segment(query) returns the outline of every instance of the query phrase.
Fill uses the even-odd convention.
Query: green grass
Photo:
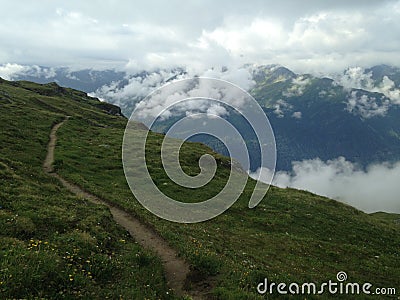
[[[58,181],[43,172],[42,165],[45,156],[49,133],[52,125],[62,120],[66,114],[88,114],[92,125],[104,118],[105,113],[92,107],[88,98],[88,103],[68,99],[72,96],[44,96],[37,93],[43,86],[27,83],[10,85],[6,82],[0,82],[0,114],[1,118],[0,147],[0,293],[0,299],[69,299],[74,298],[97,299],[134,299],[175,298],[166,285],[160,260],[154,254],[144,250],[120,227],[114,222],[108,209],[91,203],[72,195],[62,187]],[[27,85],[37,91],[33,92],[25,89]],[[106,119],[112,124],[113,116]],[[43,89],[48,94],[48,86]]]
[[[114,225],[107,210],[71,196],[62,189],[58,183],[44,175],[40,168],[51,125],[66,115],[73,116],[59,129],[56,151],[56,168],[58,173],[89,191],[122,207],[150,225],[190,262],[193,273],[188,286],[195,285],[197,280],[212,278],[211,296],[217,299],[255,299],[262,298],[256,291],[256,285],[265,277],[274,282],[313,282],[320,283],[330,280],[335,280],[337,272],[344,271],[349,275],[349,282],[371,282],[377,287],[394,287],[400,290],[400,230],[398,224],[389,219],[369,215],[341,203],[303,191],[288,189],[272,188],[260,204],[254,210],[246,207],[255,182],[250,179],[240,199],[225,213],[210,221],[194,224],[178,224],[159,219],[141,206],[134,198],[126,182],[121,161],[121,147],[126,118],[108,115],[93,106],[93,100],[80,101],[80,95],[70,91],[69,95],[31,96],[27,95],[21,96],[24,102],[29,97],[37,97],[47,105],[32,101],[32,108],[23,107],[15,102],[1,102],[2,109],[12,110],[13,114],[2,113],[5,117],[4,125],[11,134],[1,137],[5,142],[13,136],[13,142],[4,147],[10,160],[5,162],[5,168],[26,168],[27,173],[15,172],[8,176],[21,176],[21,184],[26,185],[23,195],[35,201],[22,201],[22,207],[35,204],[34,208],[13,208],[21,202],[13,199],[17,193],[14,186],[2,187],[0,197],[4,211],[21,216],[18,227],[9,227],[11,237],[29,248],[32,238],[36,244],[38,239],[57,245],[57,255],[64,257],[65,250],[71,253],[75,244],[68,242],[71,236],[79,240],[77,247],[87,249],[82,244],[85,239],[80,232],[100,235],[95,240],[99,247],[106,247],[127,254],[122,260],[128,264],[110,278],[114,285],[102,286],[99,281],[95,293],[112,293],[112,297],[120,292],[125,282],[133,285],[123,290],[127,293],[141,293],[153,299],[142,286],[142,282],[150,279],[157,295],[165,295],[167,291],[157,259],[142,250]],[[184,169],[188,174],[196,174],[199,170],[197,159],[204,153],[211,153],[215,156],[219,166],[216,178],[204,189],[195,190],[179,188],[168,179],[161,167],[159,154],[162,135],[151,133],[148,143],[147,161],[154,181],[165,193],[181,201],[192,202],[200,201],[216,193],[224,185],[228,171],[227,158],[214,154],[205,146],[195,143],[186,143],[179,155]],[[56,213],[51,228],[35,231],[49,223],[50,217],[43,219],[46,212],[35,213],[44,204],[48,216]],[[14,91],[9,88],[8,93],[29,93],[13,86]],[[110,245],[106,243],[107,233],[114,237]],[[136,253],[152,259],[134,259]],[[127,263],[142,264],[142,271]],[[10,239],[5,249],[15,249]],[[104,262],[100,258],[94,265],[103,266]],[[33,277],[35,266],[27,266]],[[76,269],[80,271],[82,261],[78,260]],[[65,284],[69,284],[68,277],[63,277]],[[126,247],[134,247],[135,251],[128,251]],[[24,215],[23,211],[31,211],[29,216]],[[100,216],[108,220],[99,222]],[[126,239],[126,243],[120,243],[119,239]],[[18,120],[18,124],[13,125],[13,120]],[[54,255],[48,250],[45,255]],[[51,291],[60,291],[52,286]],[[68,294],[74,295],[71,287]],[[27,113],[31,108],[35,114]],[[93,241],[89,239],[88,249]],[[66,261],[65,270],[69,271]]]
[[[240,200],[224,214],[210,221],[196,224],[177,224],[162,220],[147,212],[133,197],[127,185],[121,166],[121,144],[124,126],[109,129],[90,126],[84,119],[73,118],[60,128],[59,135],[60,142],[55,155],[64,162],[58,171],[64,176],[96,194],[120,205],[150,224],[189,260],[198,278],[215,275],[217,282],[212,294],[221,300],[227,297],[257,299],[256,284],[265,277],[278,282],[322,282],[336,278],[337,271],[345,271],[353,282],[372,282],[375,286],[400,287],[399,250],[400,244],[399,226],[390,222],[381,220],[338,202],[303,191],[272,188],[260,205],[251,210],[246,207],[255,181],[250,180]],[[168,195],[174,195],[177,200],[189,202],[198,201],[215,194],[225,181],[226,167],[219,168],[219,172],[210,188],[198,191],[179,189],[170,182],[160,167],[159,149],[162,135],[150,134],[147,162],[155,183]],[[197,160],[203,153],[211,153],[209,149],[194,143],[186,143],[181,152],[181,163],[188,174],[199,172]],[[222,162],[227,160],[216,154],[217,159]],[[79,156],[83,148],[85,155]]]

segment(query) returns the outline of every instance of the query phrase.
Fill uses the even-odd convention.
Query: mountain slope
[[[0,85],[1,93],[2,137],[3,184],[1,188],[1,212],[11,216],[3,219],[3,228],[10,228],[7,219],[16,214],[26,218],[17,231],[1,235],[3,256],[2,263],[9,269],[17,270],[17,260],[4,259],[4,253],[9,253],[14,241],[20,245],[18,249],[28,249],[31,238],[42,240],[46,237],[65,251],[71,251],[68,247],[76,242],[78,248],[84,250],[85,241],[80,238],[67,239],[68,234],[74,234],[76,228],[96,234],[99,248],[113,249],[117,255],[122,247],[133,247],[126,253],[125,263],[105,273],[112,277],[96,279],[100,286],[93,286],[93,294],[101,293],[100,283],[111,281],[104,289],[105,294],[125,293],[130,297],[166,297],[166,291],[157,259],[144,252],[127,238],[125,243],[120,242],[119,230],[111,220],[109,212],[71,196],[56,182],[44,174],[41,167],[51,125],[68,115],[72,117],[58,130],[58,141],[55,151],[55,168],[57,173],[94,194],[117,204],[149,224],[191,263],[192,273],[188,285],[195,285],[207,276],[214,279],[209,282],[212,296],[218,299],[255,299],[259,297],[256,287],[266,277],[273,282],[313,282],[320,283],[335,279],[338,271],[346,271],[350,282],[371,282],[376,287],[400,287],[400,281],[398,248],[400,244],[400,226],[391,217],[386,220],[379,216],[371,216],[336,201],[297,190],[272,188],[260,205],[253,209],[246,208],[255,181],[250,180],[240,199],[225,213],[210,221],[194,224],[178,224],[159,219],[147,211],[135,200],[126,183],[121,164],[121,144],[126,119],[105,112],[93,106],[97,101],[70,89],[44,97],[50,87],[28,83],[11,83],[3,81]],[[197,143],[185,143],[181,153],[181,162],[185,171],[193,175],[199,173],[198,158],[205,153],[211,153],[220,162],[217,175],[208,189],[192,190],[174,185],[160,168],[159,148],[163,138],[161,134],[150,133],[148,158],[149,170],[155,182],[161,190],[181,201],[201,201],[216,193],[223,186],[229,171],[227,159],[214,153],[208,148]],[[10,291],[12,284],[2,272],[2,282],[6,282],[5,287],[0,287],[5,294],[23,290],[19,297],[28,297],[29,283],[23,282]],[[19,183],[25,186],[24,199],[10,182],[10,176],[20,176]],[[38,289],[46,297],[59,293],[58,285],[45,288],[39,284]],[[27,265],[27,274],[12,274],[18,278],[31,278],[34,265]],[[106,221],[100,221],[89,214],[99,210],[103,213]],[[40,230],[30,232],[27,215]],[[78,292],[89,288],[89,282],[77,283]],[[95,262],[97,267],[109,266],[100,259]],[[66,287],[65,294],[73,293],[74,287]],[[153,289],[147,290],[143,281],[149,282]],[[53,227],[46,224],[57,221],[59,225]],[[26,210],[27,205],[33,205],[34,210]],[[124,277],[131,285],[124,285]],[[52,275],[44,271],[45,278]],[[75,210],[69,208],[79,204]],[[53,213],[58,213],[52,220]],[[281,297],[275,294],[272,298]]]
[[[382,94],[359,89],[346,89],[329,78],[318,78],[308,75],[295,75],[290,73],[284,77],[278,75],[282,73],[281,67],[264,70],[264,76],[257,74],[257,83],[251,92],[259,103],[263,106],[270,120],[276,136],[278,159],[277,170],[291,170],[291,162],[319,158],[325,161],[343,156],[348,160],[359,164],[364,167],[370,164],[386,161],[395,162],[400,160],[400,106],[387,104],[392,101]]]
[[[120,72],[113,70],[96,70],[86,69],[74,71],[64,67],[54,68],[39,66],[18,66],[22,71],[8,75],[14,80],[25,80],[43,84],[51,82],[57,82],[60,86],[72,88],[86,92],[92,92],[107,84],[109,84],[114,81],[122,81],[126,75],[125,72]]]
[[[176,247],[183,256],[187,257],[200,277],[217,274],[217,283],[213,293],[222,299],[229,297],[254,297],[256,293],[255,286],[264,276],[276,281],[297,281],[314,280],[319,282],[333,278],[338,270],[346,270],[354,281],[363,281],[367,277],[378,285],[399,285],[394,276],[383,274],[396,273],[397,268],[388,261],[389,257],[397,261],[397,248],[399,244],[399,228],[396,223],[379,221],[364,213],[335,201],[300,191],[273,188],[259,206],[251,210],[246,207],[253,183],[251,180],[240,201],[220,217],[207,222],[188,225],[176,224],[158,219],[143,209],[133,198],[126,184],[120,165],[120,142],[123,132],[116,130],[111,134],[97,127],[75,135],[79,128],[86,127],[82,121],[74,120],[61,129],[60,138],[63,142],[57,155],[63,162],[59,172],[64,176],[107,198],[112,199],[122,206],[155,226],[156,230]],[[177,188],[163,175],[158,174],[155,181],[164,192],[182,201],[189,201],[205,195]],[[75,159],[79,147],[86,150],[88,154],[85,158]],[[199,150],[195,148],[190,148],[182,153],[184,156]],[[108,147],[99,147],[106,139]],[[196,164],[190,167],[192,171],[197,168]],[[99,169],[108,171],[99,173]],[[191,162],[197,161],[194,157]]]
[[[39,299],[81,298],[100,299],[121,297],[130,299],[164,297],[171,293],[165,282],[161,263],[156,255],[142,249],[124,230],[115,224],[108,209],[103,206],[95,205],[70,193],[54,178],[44,173],[42,166],[46,153],[48,138],[52,125],[64,119],[66,115],[82,115],[94,126],[98,126],[100,120],[107,120],[107,126],[123,125],[123,119],[110,115],[96,107],[99,101],[87,97],[81,92],[60,88],[53,84],[43,86],[26,82],[8,82],[0,80],[0,114],[1,118],[0,151],[0,299]],[[152,290],[145,287],[151,284]]]

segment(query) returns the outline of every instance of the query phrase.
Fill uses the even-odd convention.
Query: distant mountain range
[[[321,77],[308,74],[297,74],[280,65],[257,66],[246,67],[254,82],[249,91],[260,104],[269,118],[276,137],[278,155],[277,170],[290,170],[294,161],[317,158],[328,160],[343,156],[348,160],[359,164],[364,167],[374,162],[393,161],[400,161],[400,68],[383,65],[375,66],[369,69],[349,68],[341,74],[335,74],[328,77]],[[40,83],[55,81],[60,85],[81,90],[120,106],[124,115],[129,116],[135,104],[156,88],[169,81],[185,76],[185,69],[161,70],[150,72],[145,71],[132,74],[111,70],[99,71],[89,70],[71,71],[65,68],[54,68],[36,67],[26,69],[22,72],[12,75],[12,80],[28,80]],[[254,160],[252,171],[258,167],[257,148],[250,132],[247,132],[247,141]],[[200,140],[224,154],[224,148],[213,140],[201,136]],[[173,120],[157,126],[160,131],[164,131]],[[236,115],[232,114],[226,118],[237,119]],[[223,68],[222,73],[228,71]],[[243,124],[244,131],[248,131]]]
[[[104,70],[100,71],[87,69],[75,71],[63,67],[59,68],[55,68],[36,66],[33,67],[29,66],[24,66],[21,71],[10,75],[10,79],[15,80],[24,80],[44,84],[44,83],[55,82],[61,86],[75,89],[89,93],[93,92],[105,85],[110,84],[111,82],[123,80],[127,73],[113,70]]]
[[[284,67],[272,66],[258,69],[254,74],[256,84],[250,92],[265,110],[274,129],[276,137],[278,152],[278,169],[289,170],[292,162],[319,157],[322,161],[343,156],[348,160],[358,163],[364,167],[375,162],[390,161],[396,161],[400,159],[400,98],[396,98],[399,87],[400,70],[386,66],[379,66],[363,71],[361,80],[351,77],[354,70],[348,69],[342,77],[338,76],[335,80],[328,78],[320,78],[309,75],[297,75]],[[358,84],[356,88],[344,85],[352,80]],[[390,82],[390,89],[382,85]]]

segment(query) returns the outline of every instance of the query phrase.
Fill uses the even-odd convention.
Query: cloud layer
[[[400,104],[400,90],[391,79],[387,76],[383,76],[382,81],[378,83],[373,80],[372,76],[372,72],[366,72],[366,70],[361,67],[350,67],[340,76],[336,75],[336,82],[341,85],[345,88],[350,89],[362,89],[367,91],[381,93],[391,100],[393,104]]]
[[[127,83],[121,87],[119,82],[114,82],[99,89],[90,95],[112,102],[124,108],[126,105],[130,105],[130,111],[135,107],[131,104],[137,103],[152,92],[171,81],[194,77],[197,76],[220,79],[230,82],[245,90],[249,90],[255,83],[252,78],[251,70],[243,67],[238,67],[233,69],[221,68],[217,68],[209,69],[199,72],[189,68],[185,73],[181,69],[165,70],[160,70],[143,74],[127,75]],[[196,101],[191,103],[192,109],[198,109],[202,110],[206,109],[205,101]],[[168,103],[168,101],[162,97],[157,98],[153,97],[152,100],[158,102],[152,104],[157,107]],[[206,95],[210,92],[203,91],[202,96]],[[221,110],[214,108],[216,112]]]
[[[390,104],[390,100],[384,97],[380,97],[380,99],[368,95],[358,91],[352,91],[349,96],[347,100],[348,100],[346,110],[351,113],[362,116],[364,118],[369,118],[377,116],[385,116],[389,108]]]
[[[306,160],[299,162],[294,162],[292,172],[277,172],[274,177],[273,184],[283,188],[290,187],[307,190],[317,194],[329,197],[351,205],[366,212],[385,211],[387,212],[400,213],[399,185],[398,180],[400,177],[400,162],[393,164],[386,163],[371,165],[365,170],[360,170],[357,166],[341,157],[325,162],[318,159]],[[260,169],[256,172],[250,175],[254,178],[259,178],[262,182],[264,177],[269,178],[270,174],[269,170],[264,169]]]
[[[0,63],[35,64],[39,65],[105,68],[115,67],[136,70],[190,66],[195,69],[208,69],[212,66],[250,63],[280,63],[298,72],[318,72],[339,71],[351,65],[368,66],[383,63],[399,65],[398,55],[400,28],[400,1],[318,1],[314,0],[300,1],[252,1],[251,5],[240,1],[207,1],[182,3],[181,1],[156,1],[132,2],[111,0],[83,2],[75,0],[64,2],[45,0],[39,5],[29,1],[7,2],[2,4],[0,31]]]

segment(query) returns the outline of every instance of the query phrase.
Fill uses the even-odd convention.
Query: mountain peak
[[[293,72],[287,68],[280,65],[268,65],[264,66],[261,66],[254,70],[253,73],[253,79],[257,82],[265,81],[266,82],[271,83],[279,81],[283,81],[295,78],[297,75]]]

